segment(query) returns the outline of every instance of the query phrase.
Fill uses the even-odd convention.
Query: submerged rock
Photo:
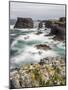
[[[45,44],[40,44],[35,46],[37,47],[35,48],[40,49],[47,50],[52,49],[50,47]]]

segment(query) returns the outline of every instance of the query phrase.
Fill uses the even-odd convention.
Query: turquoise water
[[[56,51],[59,55],[64,56],[65,54],[65,50],[57,47],[52,50]]]
[[[38,35],[34,34],[38,31],[34,30],[36,31],[32,30],[34,31],[30,30],[30,32],[27,28],[27,31],[23,30],[25,31],[21,30],[10,30],[10,47],[11,45],[10,50],[10,56],[11,66],[14,65],[22,64],[26,63],[30,62],[28,63],[36,62],[36,60],[40,59],[48,55],[45,54],[47,54],[51,56],[50,53],[52,51],[54,55],[53,56],[56,54],[61,56],[65,56],[65,51],[64,47],[66,46],[63,46],[63,42],[64,41],[60,42],[58,40],[58,45],[57,47],[57,43],[55,47],[52,46],[52,48],[51,45],[54,45],[54,41],[55,43],[57,42],[53,40],[52,37],[48,36],[45,36],[45,35],[47,32],[45,29],[43,33],[41,30],[42,33]],[[39,45],[40,44],[45,44],[49,46],[50,47],[51,47],[51,49],[48,53],[47,49],[46,51],[42,50],[44,51],[40,50],[37,50],[37,48],[35,48],[35,45]],[[38,55],[40,54],[37,52],[40,52],[38,51],[43,52],[42,55]],[[26,39],[23,37],[28,37],[28,36],[30,37]],[[60,45],[59,46],[60,43],[62,44]]]

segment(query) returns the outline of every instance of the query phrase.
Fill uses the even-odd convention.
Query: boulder
[[[39,44],[41,45],[36,45],[37,50],[38,49],[47,50],[52,49],[50,47],[45,44]]]
[[[32,18],[22,18],[18,17],[15,25],[14,28],[33,28],[33,22]]]

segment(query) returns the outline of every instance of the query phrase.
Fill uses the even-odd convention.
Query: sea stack
[[[32,18],[24,18],[18,17],[15,25],[14,28],[33,28],[33,22]]]

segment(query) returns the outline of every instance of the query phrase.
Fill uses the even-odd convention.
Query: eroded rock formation
[[[47,50],[52,49],[50,47],[45,44],[39,44],[41,45],[36,45],[37,50],[38,49]]]
[[[33,22],[32,18],[22,18],[18,17],[15,25],[14,28],[33,28]]]

